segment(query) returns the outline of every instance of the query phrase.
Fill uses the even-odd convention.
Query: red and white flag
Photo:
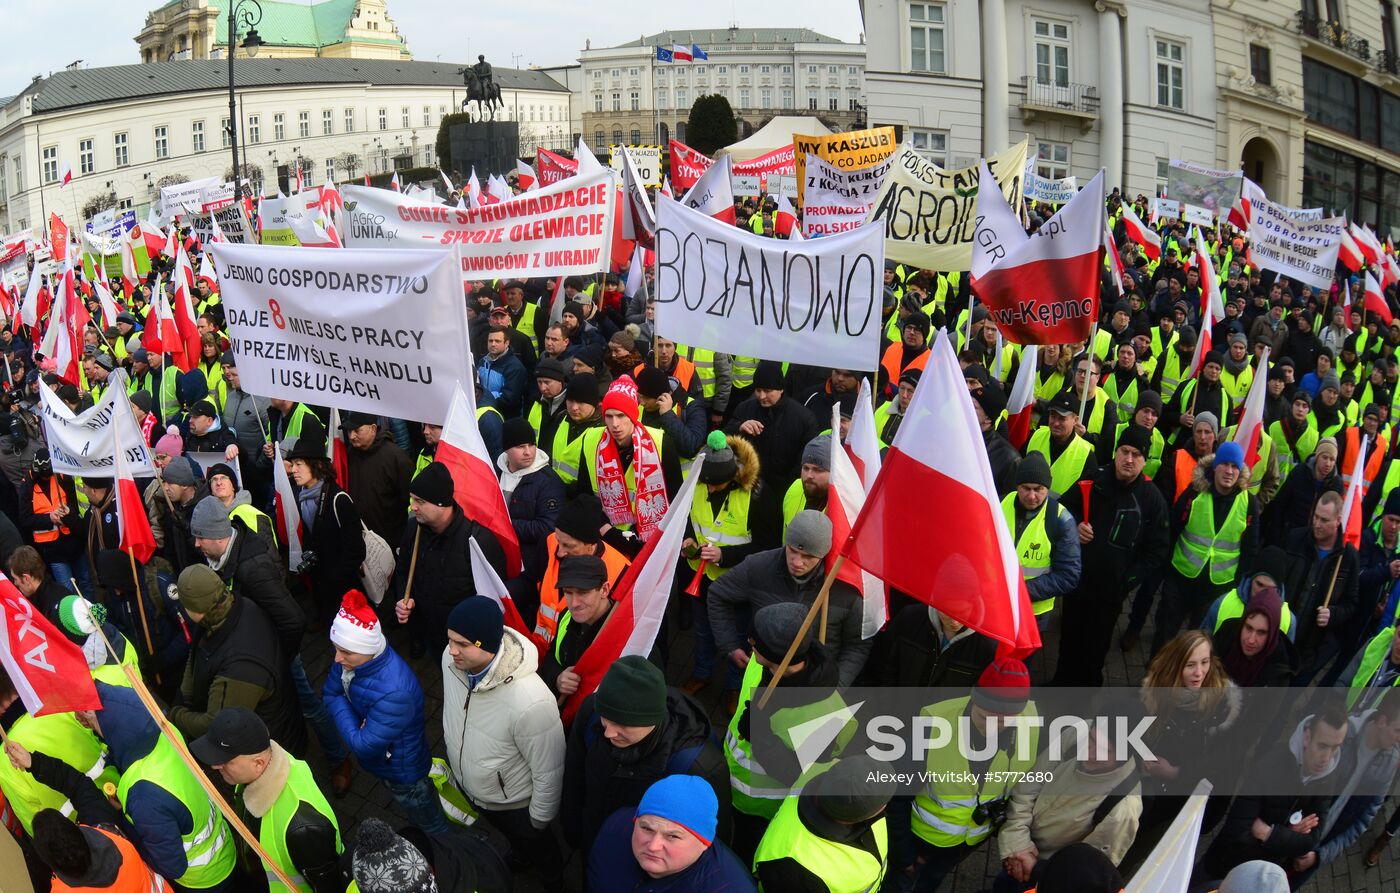
[[[507,588],[482,551],[476,538],[468,537],[473,583],[477,594],[488,596],[496,602],[502,611],[505,624],[523,635],[541,651],[546,646],[544,642],[524,620]]]
[[[1125,273],[1119,253],[1111,232],[1105,223],[1103,232],[1105,253],[1111,276],[1115,288],[1114,295],[1121,296],[1125,293],[1124,282]]]
[[[851,455],[850,442],[843,446],[837,437],[831,437],[830,479],[826,512],[832,524],[832,542],[843,542],[849,538],[852,524],[864,508],[867,498],[867,479],[872,485],[878,475],[880,460],[874,425],[873,412],[868,410],[871,398],[867,381],[862,380],[863,403],[858,400],[856,413],[862,405],[867,408],[866,418],[861,424],[867,430],[859,436],[863,454],[860,464],[870,473],[864,478]],[[883,628],[888,618],[887,590],[883,582],[876,576],[863,570],[858,563],[848,557],[839,570],[837,578],[855,587],[862,595],[862,639],[870,639]],[[834,405],[832,409],[832,431],[840,431],[840,407]],[[837,553],[833,551],[827,555],[826,568],[829,573],[837,559]],[[849,436],[856,436],[857,419],[853,413]],[[872,457],[868,452],[871,446],[875,447]]]
[[[157,547],[153,533],[141,494],[130,471],[126,468],[124,455],[127,448],[119,442],[114,452],[115,460],[115,494],[119,531],[119,550],[134,556],[142,564],[149,562]],[[124,388],[118,388],[118,397],[113,411],[119,413],[133,413]]]
[[[170,353],[183,352],[183,348],[163,281],[158,274],[152,294],[148,315],[141,335],[141,344],[149,353]]]
[[[119,312],[109,289],[101,278],[96,278],[92,284],[93,294],[99,302],[102,319],[103,328],[111,327],[116,325],[116,318]]]
[[[274,443],[273,471],[276,518],[279,540],[286,543],[288,548],[288,566],[293,569],[300,565],[303,551],[302,544],[303,526],[295,494],[285,468],[280,444]]]
[[[91,316],[77,294],[71,254],[69,254],[55,288],[53,307],[38,352],[44,356],[55,359],[55,373],[65,382],[77,386],[83,384],[80,365],[83,345],[83,332]]]
[[[845,441],[846,450],[862,483],[865,492],[869,493],[881,466],[881,446],[874,418],[873,403],[869,380],[862,377],[859,394]]]
[[[947,335],[941,333],[865,506],[841,552],[890,585],[1003,644],[999,651],[1020,657],[1039,649],[1041,641],[1011,536],[1008,530],[962,370]],[[921,523],[920,514],[927,506],[937,506],[941,515],[959,518],[959,537],[926,542],[920,549],[909,549],[906,533]],[[1090,226],[1097,245],[1097,227]]]
[[[710,166],[681,199],[682,204],[698,210],[707,215],[732,225],[736,220],[731,177],[732,159],[727,155],[722,159]]]
[[[331,407],[329,415],[329,423],[326,451],[326,455],[334,470],[338,481],[345,482],[344,489],[349,490],[348,457],[347,446],[344,433],[341,428],[341,421],[339,408]]]
[[[1397,262],[1387,239],[1387,245],[1381,259],[1382,285],[1385,289],[1400,282],[1400,266]]]
[[[643,262],[644,250],[640,245],[634,250],[624,285],[624,294],[629,298],[634,296],[644,283],[644,269]]]
[[[1264,418],[1270,350],[1267,346],[1258,363],[1256,372],[1244,402],[1240,418],[1233,440],[1242,447],[1245,455],[1245,465],[1252,468],[1259,457],[1259,446],[1264,433]]]
[[[369,187],[372,185],[370,176],[367,172],[363,176],[363,184],[365,187]]]
[[[575,150],[576,174],[586,176],[602,171],[604,167],[580,136]]]
[[[395,171],[391,177],[390,186],[392,190],[397,192],[401,191],[401,185],[397,171]]]
[[[468,201],[469,207],[474,208],[480,207],[482,203],[482,191],[475,171],[473,166],[464,185]]]
[[[73,171],[71,162],[65,161],[62,166],[61,173],[61,186],[66,186],[73,180]]]
[[[566,726],[570,725],[582,701],[596,690],[607,670],[621,657],[650,654],[667,609],[696,486],[704,459],[703,452],[695,461],[660,522],[662,535],[651,537],[617,583],[610,596],[615,603],[606,622],[574,666],[574,671],[581,677],[578,690],[564,702],[561,718]]]
[[[692,49],[688,46],[678,44],[672,46],[671,51],[672,57],[674,61],[693,61]]]
[[[183,244],[179,244],[171,255],[175,258],[175,272],[173,276],[174,292],[170,304],[182,350],[178,352],[168,349],[172,354],[172,360],[182,372],[189,372],[199,364],[201,350],[201,335],[198,328],[192,297],[194,274]],[[172,227],[172,240],[175,231]]]
[[[1342,227],[1341,241],[1338,252],[1338,260],[1340,264],[1352,272],[1359,272],[1366,261],[1359,246],[1349,227]]]
[[[1352,222],[1349,227],[1350,232],[1367,264],[1376,265],[1380,261],[1381,249],[1379,243],[1367,227]]]
[[[28,713],[37,716],[86,710],[100,710],[101,706],[86,659],[80,647],[65,636],[30,603],[7,577],[0,573],[0,627],[4,628],[0,640],[0,659]]]
[[[120,249],[122,286],[125,297],[129,302],[142,278],[137,269],[132,241],[127,235],[119,239]]]
[[[1394,318],[1385,297],[1382,288],[1371,273],[1367,271],[1364,275],[1365,289],[1364,308],[1367,313],[1375,314],[1388,327]]]
[[[622,157],[622,175],[620,185],[621,192],[619,206],[622,238],[636,243],[645,248],[655,248],[656,215],[630,153],[624,145],[621,149]]]
[[[21,322],[32,329],[37,328],[39,320],[47,313],[52,301],[51,289],[43,284],[44,278],[36,269],[29,278],[24,296],[21,302],[19,317]]]
[[[519,188],[523,191],[528,191],[537,188],[538,184],[538,180],[534,168],[529,164],[520,159],[517,159],[517,181]]]
[[[1198,268],[1201,293],[1200,316],[1201,322],[1197,345],[1188,369],[1184,374],[1182,381],[1195,377],[1202,367],[1205,355],[1212,350],[1212,332],[1214,325],[1225,318],[1224,307],[1219,288],[1219,281],[1203,238],[1198,228],[1193,228],[1194,237],[1193,262]]]
[[[497,203],[505,201],[513,196],[505,179],[495,174],[493,174],[488,177],[486,192],[490,199],[490,203]]]
[[[1029,438],[1031,431],[1031,417],[1035,402],[1035,381],[1038,364],[1038,345],[1028,345],[1022,354],[1019,367],[1008,398],[1007,410],[1008,414],[1008,436],[1011,443],[1018,451],[1023,449]]]
[[[445,186],[447,195],[449,195],[456,190],[451,181],[445,173],[440,168],[439,171],[440,176]]]
[[[793,232],[798,231],[797,222],[797,213],[785,193],[779,193],[775,215],[774,229],[775,235],[790,237]]]
[[[201,253],[201,259],[197,278],[208,286],[211,291],[218,291],[218,279],[208,250]]]
[[[507,577],[513,577],[521,572],[521,552],[498,479],[478,427],[474,393],[465,391],[459,382],[446,418],[436,452],[436,460],[446,465],[453,479],[455,499],[467,517],[489,529],[496,537],[506,556]]]
[[[1123,220],[1127,237],[1141,248],[1148,259],[1154,262],[1159,261],[1161,257],[1161,238],[1136,215],[1130,204],[1125,202],[1121,206]]]
[[[1342,513],[1342,527],[1345,542],[1359,549],[1361,541],[1364,513],[1361,509],[1361,502],[1364,497],[1364,473],[1355,473],[1348,484],[1345,495]],[[1359,472],[1364,471],[1369,443],[1369,438],[1361,436],[1356,463],[1352,467]]]

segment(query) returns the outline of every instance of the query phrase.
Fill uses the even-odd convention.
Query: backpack
[[[381,536],[368,528],[361,518],[360,523],[365,549],[365,558],[361,567],[360,580],[364,593],[371,602],[377,605],[381,603],[395,571],[396,563],[392,550]],[[337,493],[332,505],[337,524],[341,523],[338,514],[338,500],[340,496],[351,497],[342,490]]]

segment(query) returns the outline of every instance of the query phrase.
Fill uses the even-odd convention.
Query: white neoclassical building
[[[0,101],[0,228],[7,233],[37,225],[55,210],[71,222],[92,197],[112,196],[119,208],[135,208],[141,217],[159,195],[157,183],[168,176],[189,179],[230,176],[228,72],[225,60],[188,60],[62,71],[32,82],[16,95]],[[298,161],[314,184],[436,163],[435,139],[443,116],[458,110],[465,95],[459,63],[318,58],[302,59],[236,59],[240,160],[271,191],[274,178],[284,179]],[[505,106],[499,117],[519,122],[522,148],[571,146],[569,89],[540,71],[495,68]],[[62,187],[61,172],[71,164],[74,181]]]
[[[1149,194],[1165,181],[1167,162],[1175,157],[1213,166],[1216,162],[1217,99],[1211,4],[1208,0],[865,0],[862,6],[868,49],[865,80],[871,126],[894,125],[922,152],[945,166],[962,166],[1028,136],[1042,176],[1087,178],[1105,167],[1108,185]]]

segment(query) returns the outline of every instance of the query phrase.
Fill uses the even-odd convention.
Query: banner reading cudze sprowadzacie
[[[876,368],[882,327],[883,235],[879,227],[866,226],[817,240],[796,242],[764,238],[715,219],[665,196],[659,196],[656,242],[656,332],[694,346],[764,359],[864,371]]]
[[[502,202],[465,210],[413,200],[389,190],[348,186],[341,189],[347,223],[343,236],[347,248],[459,248],[462,281],[553,276],[587,275],[598,272],[607,262],[611,244],[615,191],[610,170],[601,171],[572,177],[541,189],[526,192]]]
[[[242,385],[249,393],[437,424],[451,401],[457,381],[470,381],[466,325],[455,251],[436,249],[400,250],[327,250],[315,248],[226,244],[218,247],[218,272],[232,350],[238,357]]]

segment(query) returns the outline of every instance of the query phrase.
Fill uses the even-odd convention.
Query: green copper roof
[[[255,26],[264,44],[276,46],[324,47],[343,42],[358,0],[324,0],[311,4],[270,0],[260,0],[262,20]],[[220,12],[215,39],[216,45],[227,45],[227,17]],[[401,40],[378,38],[373,42],[402,44]]]

